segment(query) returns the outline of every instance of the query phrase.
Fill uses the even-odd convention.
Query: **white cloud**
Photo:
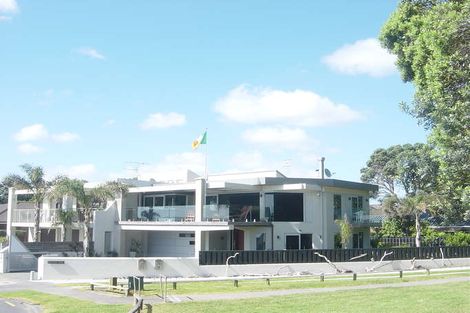
[[[20,141],[33,141],[47,138],[48,136],[48,132],[45,126],[41,124],[35,124],[21,128],[19,132],[14,135],[15,140]]]
[[[10,13],[14,13],[18,12],[18,6],[16,0],[0,0],[0,12]]]
[[[322,61],[335,71],[342,73],[351,75],[364,74],[376,77],[386,76],[392,74],[396,71],[395,63],[396,59],[395,55],[391,54],[385,49],[381,47],[379,41],[373,38],[368,38],[370,39],[359,40],[351,44],[347,44],[330,54],[324,57]]]
[[[7,16],[1,16],[0,14],[0,22],[7,22],[13,19],[11,18],[13,17]]]
[[[270,167],[260,151],[251,151],[249,152],[239,152],[233,155],[229,163],[235,168],[229,171],[231,172],[244,171],[249,171],[266,170],[273,169],[273,167]]]
[[[326,97],[322,97],[310,91],[300,90],[289,91],[277,90],[266,88],[254,88],[250,89],[245,86],[240,86],[232,90],[215,104],[215,110],[222,115],[225,119],[241,123],[255,124],[260,123],[281,123],[285,125],[305,126],[316,127],[349,122],[363,118],[362,114],[343,104],[336,104]]]
[[[80,54],[94,59],[103,60],[105,59],[105,56],[99,52],[95,49],[90,47],[82,47],[78,49],[78,53]]]
[[[112,119],[109,119],[105,121],[103,125],[105,127],[110,127],[116,124],[116,120]]]
[[[266,127],[262,128],[249,129],[242,134],[243,139],[253,144],[262,145],[268,145],[276,147],[285,148],[293,148],[301,146],[308,142],[308,137],[306,133],[303,129],[297,128],[275,127]]]
[[[83,179],[89,181],[94,180],[96,175],[96,166],[91,163],[86,163],[82,164],[78,164],[69,166],[60,165],[52,168],[48,168],[46,172],[47,174],[47,179],[51,179],[58,175],[63,175],[67,176],[71,178]]]
[[[49,134],[47,129],[43,124],[39,124],[39,123],[28,126],[22,128],[13,136],[15,140],[21,142],[42,140],[46,140],[48,139],[58,143],[63,143],[75,141],[81,137],[79,135],[74,133],[68,132],[59,133],[55,134]]]
[[[23,154],[32,154],[42,152],[43,150],[41,147],[34,145],[30,143],[24,143],[22,144],[21,144],[17,147],[19,152]]]
[[[118,173],[119,172],[111,173],[109,176],[110,179],[114,179],[126,177],[137,177],[143,180],[148,180],[153,179],[157,181],[173,181],[182,182],[186,180],[187,170],[189,170],[195,173],[199,176],[204,174],[205,164],[204,154],[197,152],[186,152],[188,153],[172,154],[164,156],[158,163],[152,164],[136,164],[137,166],[132,165],[126,169],[126,171]]]
[[[94,164],[93,164],[87,163],[89,164],[80,164],[71,166],[63,169],[63,173],[68,176],[74,178],[86,179],[90,178],[95,174],[96,170],[96,168]]]
[[[78,134],[67,132],[63,132],[65,133],[55,134],[54,134],[51,136],[54,141],[61,143],[72,142],[77,140],[81,138],[80,137]]]
[[[173,112],[167,114],[163,113],[158,113],[150,114],[140,126],[144,130],[156,128],[166,128],[184,125],[186,123],[186,119],[185,115]]]

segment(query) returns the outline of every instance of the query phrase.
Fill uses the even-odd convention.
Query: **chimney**
[[[324,177],[325,175],[325,164],[324,166],[325,161],[325,157],[321,157],[320,159],[319,157],[320,165],[320,178],[322,179],[326,178]]]

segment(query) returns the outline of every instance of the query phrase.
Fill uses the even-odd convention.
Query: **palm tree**
[[[57,196],[63,196],[67,195],[76,199],[77,205],[77,210],[83,214],[84,218],[83,222],[84,236],[83,244],[84,254],[85,257],[91,256],[92,252],[90,248],[91,237],[90,232],[90,226],[92,217],[94,211],[103,209],[106,207],[107,201],[114,198],[117,193],[123,194],[127,191],[128,187],[118,182],[109,182],[93,188],[84,188],[85,181],[76,179],[62,178],[56,185],[54,189],[54,194]]]
[[[75,211],[65,210],[63,208],[59,210],[55,220],[52,225],[56,227],[56,226],[60,226],[61,228],[61,240],[62,242],[66,241],[66,231],[68,228],[68,226],[72,225],[75,215]]]
[[[45,175],[42,167],[38,166],[36,167],[29,164],[24,164],[20,166],[27,176],[22,176],[15,174],[8,175],[4,180],[4,184],[10,187],[14,187],[20,189],[26,189],[32,193],[32,200],[34,203],[34,218],[33,241],[38,243],[40,240],[40,219],[42,203],[47,196],[52,186],[58,178],[52,181],[47,181],[44,177]]]

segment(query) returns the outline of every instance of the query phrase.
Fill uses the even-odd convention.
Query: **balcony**
[[[222,205],[212,204],[210,205],[205,205],[203,209],[202,220],[205,221],[212,221],[216,222],[223,221],[228,221],[229,219],[229,206],[227,205]]]
[[[384,216],[380,215],[367,215],[365,214],[361,211],[357,212],[352,215],[352,225],[360,227],[360,226],[373,227],[378,227],[382,225],[382,222],[384,218]]]
[[[35,209],[20,209],[18,210],[13,210],[12,218],[12,222],[15,223],[34,223]],[[49,210],[41,210],[40,213],[40,223],[53,223],[56,219],[57,214],[58,216],[59,209],[51,209]]]
[[[195,206],[186,205],[184,206],[174,206],[140,207],[137,208],[137,217],[129,219],[132,221],[144,221],[167,222],[194,222],[195,218]]]

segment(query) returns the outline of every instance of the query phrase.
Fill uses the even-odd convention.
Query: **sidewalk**
[[[458,277],[420,281],[378,284],[338,287],[312,288],[262,291],[256,292],[242,292],[218,294],[182,295],[172,295],[167,298],[167,302],[203,301],[222,300],[232,300],[241,299],[291,295],[298,294],[312,294],[347,291],[354,290],[362,290],[384,288],[402,288],[416,286],[427,286],[458,282],[470,282],[470,276],[466,277]],[[59,286],[50,282],[34,281],[29,281],[29,276],[24,273],[19,274],[2,274],[0,277],[0,292],[30,289],[41,292],[70,297],[102,304],[133,304],[133,297],[127,297],[123,295],[80,289],[76,287]],[[158,296],[143,296],[145,303],[156,304],[163,303],[163,299]]]

